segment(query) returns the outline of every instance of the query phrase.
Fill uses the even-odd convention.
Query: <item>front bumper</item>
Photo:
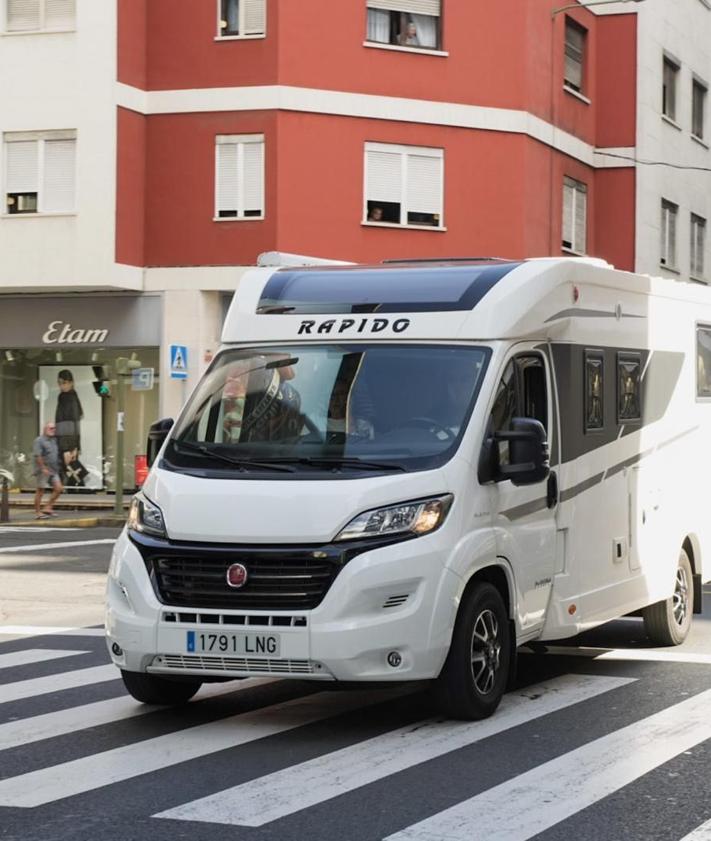
[[[178,607],[159,602],[140,553],[124,531],[115,545],[107,585],[106,614],[107,645],[114,664],[129,671],[231,678],[266,674],[315,680],[390,681],[431,679],[438,675],[448,651],[462,583],[457,575],[445,568],[445,542],[439,530],[432,535],[377,548],[358,555],[342,568],[319,606],[311,610],[248,610]],[[279,656],[231,656],[215,653],[196,654],[187,650],[187,631],[214,633],[218,631],[226,633],[277,633],[280,640]],[[398,652],[400,664],[393,666],[387,662],[389,653]]]

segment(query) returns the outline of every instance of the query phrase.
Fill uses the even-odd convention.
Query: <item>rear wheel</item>
[[[488,717],[495,711],[505,691],[508,678],[510,661],[510,625],[502,598],[498,590],[488,582],[475,585],[467,594],[460,607],[447,660],[435,684],[434,692],[439,708],[449,717],[467,720],[475,720]]]
[[[643,610],[644,629],[654,644],[662,646],[680,645],[686,638],[691,626],[693,607],[693,583],[691,563],[686,551],[681,549],[676,573],[674,594],[669,598],[647,607]]]
[[[177,706],[185,703],[197,693],[203,683],[198,679],[185,679],[175,680],[155,675],[121,670],[121,675],[126,688],[133,698],[143,703],[166,706]]]

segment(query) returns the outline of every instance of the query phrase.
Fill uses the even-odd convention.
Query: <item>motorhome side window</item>
[[[601,430],[604,425],[604,402],[603,398],[604,384],[604,357],[602,351],[586,350],[584,359],[585,385],[585,432]]]
[[[641,353],[620,352],[617,356],[617,417],[618,423],[633,423],[641,420]]]
[[[697,397],[711,398],[711,326],[700,327],[697,327]]]

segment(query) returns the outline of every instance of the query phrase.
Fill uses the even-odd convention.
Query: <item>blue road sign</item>
[[[188,355],[187,346],[179,345],[170,345],[170,377],[173,379],[187,379],[188,365]]]

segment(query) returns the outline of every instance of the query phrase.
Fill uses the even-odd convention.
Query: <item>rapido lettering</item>
[[[342,319],[330,319],[319,322],[315,320],[302,320],[298,330],[298,335],[306,334],[310,335],[335,333],[348,335],[368,333],[381,333],[385,331],[396,333],[403,333],[410,325],[410,318],[401,318],[394,320],[383,318],[344,318]]]

